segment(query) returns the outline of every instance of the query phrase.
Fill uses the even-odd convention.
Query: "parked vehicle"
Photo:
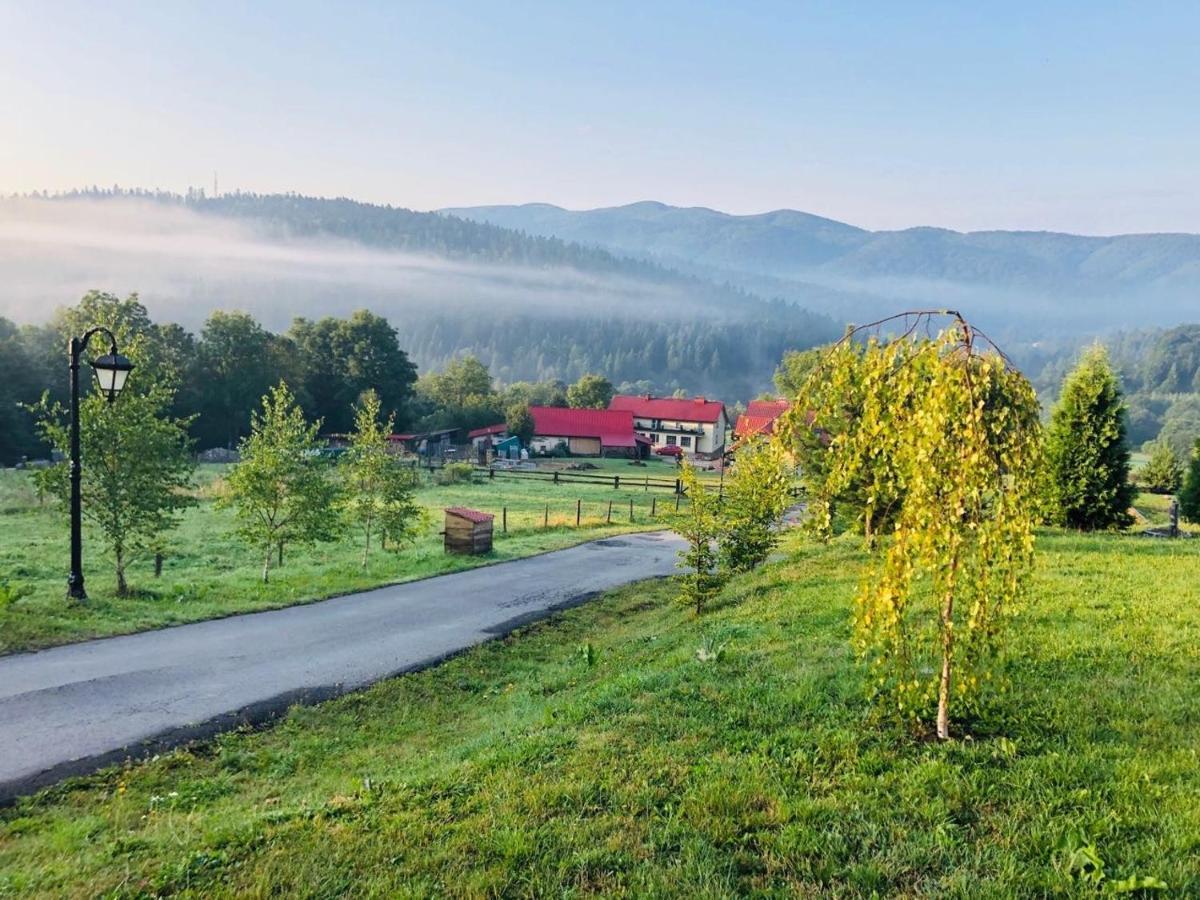
[[[665,445],[655,449],[655,454],[662,456],[669,456],[677,458],[682,457],[684,453],[683,449],[676,445]]]

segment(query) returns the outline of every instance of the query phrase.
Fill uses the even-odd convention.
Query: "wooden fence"
[[[686,508],[689,501],[683,493],[663,498],[652,494],[648,499],[639,502],[632,496],[627,500],[590,500],[576,499],[573,504],[547,503],[539,510],[510,511],[507,506],[480,510],[494,514],[496,532],[503,535],[516,530],[534,530],[556,528],[587,528],[615,524],[643,524],[659,522],[667,526],[670,516]]]

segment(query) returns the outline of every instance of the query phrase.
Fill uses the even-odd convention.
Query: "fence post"
[[[507,507],[503,505],[502,510],[502,533],[507,534]]]
[[[494,467],[489,467],[489,479],[495,480],[494,479],[495,475],[495,471]]]
[[[613,502],[611,499],[608,503],[608,508],[607,515],[606,524],[611,524],[612,510]]]
[[[651,516],[653,519],[656,515],[656,497],[652,495],[652,501]]]
[[[580,527],[581,515],[581,499],[577,499],[576,520],[576,527]]]
[[[632,496],[629,501],[629,519],[632,524],[634,521],[634,501]]]
[[[676,495],[680,494],[682,490],[681,480],[676,478],[675,483],[675,491]]]
[[[555,470],[553,474],[553,483],[558,485],[559,481],[559,471]]]
[[[677,492],[675,496],[675,512],[679,511],[680,502],[681,494]]]
[[[544,514],[544,518],[543,527],[548,528],[549,505],[547,504],[545,508]]]
[[[644,479],[644,490],[648,492],[648,474]]]
[[[163,554],[160,552],[156,552],[154,559],[154,573],[155,577],[161,577],[163,564]]]

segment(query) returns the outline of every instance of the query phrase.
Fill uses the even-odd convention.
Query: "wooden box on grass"
[[[491,553],[493,542],[493,516],[487,513],[461,507],[445,508],[444,548],[445,552],[476,555]]]

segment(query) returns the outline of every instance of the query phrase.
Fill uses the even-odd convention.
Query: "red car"
[[[684,453],[683,449],[677,445],[665,445],[655,449],[654,451],[657,455],[677,457],[682,457]]]

